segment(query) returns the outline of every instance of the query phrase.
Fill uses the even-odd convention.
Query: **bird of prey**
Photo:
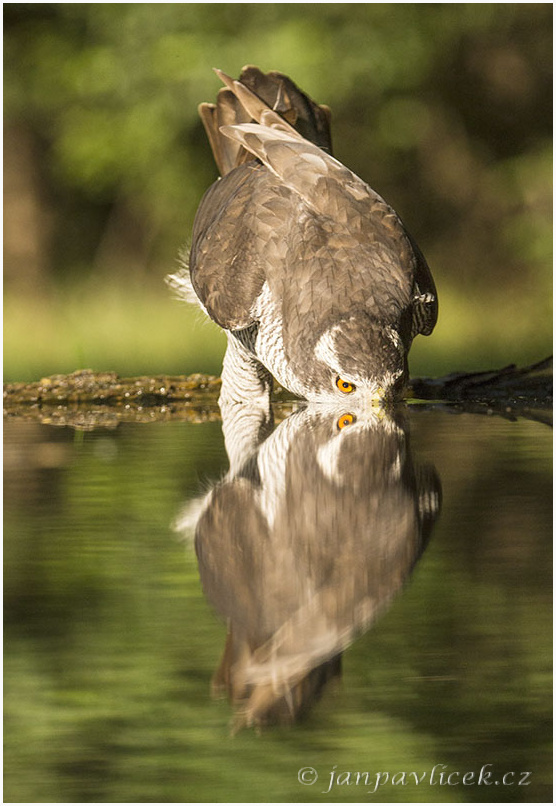
[[[441,508],[441,482],[433,466],[419,462],[411,447],[408,418],[402,409],[391,412],[369,407],[366,417],[356,417],[313,403],[299,409],[270,433],[264,433],[251,416],[255,407],[237,404],[222,416],[230,470],[192,509],[189,501],[175,526],[186,535],[193,525],[201,581],[207,599],[226,622],[228,634],[222,660],[212,684],[215,693],[228,694],[237,711],[234,728],[295,720],[319,697],[325,683],[340,674],[342,652],[383,614],[409,578],[427,543]],[[245,417],[254,436],[245,441]]]
[[[416,334],[431,334],[437,319],[437,293],[427,262],[393,209],[373,189],[331,155],[330,110],[312,101],[286,75],[246,66],[237,81],[216,70],[224,84],[214,104],[201,104],[199,110],[221,176],[203,196],[194,223],[188,270],[173,276],[174,287],[191,285],[206,313],[227,332],[228,345],[223,365],[221,403],[269,396],[273,376],[284,388],[309,401],[361,405],[401,396],[408,377],[407,355]]]

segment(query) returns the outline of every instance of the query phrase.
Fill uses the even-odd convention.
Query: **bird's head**
[[[324,402],[345,403],[352,402],[354,406],[374,405],[401,397],[408,376],[407,359],[407,347],[395,326],[379,322],[364,312],[351,314],[324,331],[315,345],[314,355],[318,365],[318,391],[314,397]]]

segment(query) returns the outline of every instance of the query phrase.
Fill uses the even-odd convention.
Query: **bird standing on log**
[[[393,209],[372,188],[332,156],[329,109],[312,101],[285,75],[247,66],[236,81],[216,70],[224,84],[214,104],[203,103],[199,109],[221,177],[206,191],[195,218],[188,268],[170,280],[186,297],[190,285],[207,314],[227,332],[228,345],[223,364],[221,403],[269,397],[273,377],[290,392],[309,401],[362,406],[401,397],[408,375],[407,353],[416,334],[431,334],[437,319],[437,293],[427,262]]]

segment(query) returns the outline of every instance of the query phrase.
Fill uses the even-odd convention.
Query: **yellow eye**
[[[339,431],[350,425],[356,422],[356,415],[349,413],[345,413],[339,418],[337,422],[337,427]]]
[[[336,385],[339,390],[345,394],[350,394],[354,392],[356,388],[355,385],[348,381],[344,380],[339,376],[336,380]]]

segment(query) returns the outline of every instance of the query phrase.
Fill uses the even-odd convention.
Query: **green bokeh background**
[[[199,314],[173,299],[162,278],[176,268],[178,253],[187,245],[196,205],[217,174],[197,114],[198,103],[214,99],[220,83],[210,69],[216,66],[235,76],[246,62],[287,73],[316,100],[332,107],[335,155],[367,181],[397,209],[429,260],[440,292],[440,320],[433,337],[417,340],[412,352],[411,374],[433,374],[539,360],[551,351],[552,205],[552,4],[137,4],[4,4],[5,178],[5,379],[26,380],[87,367],[125,374],[219,372],[224,339],[213,325],[203,323]]]

